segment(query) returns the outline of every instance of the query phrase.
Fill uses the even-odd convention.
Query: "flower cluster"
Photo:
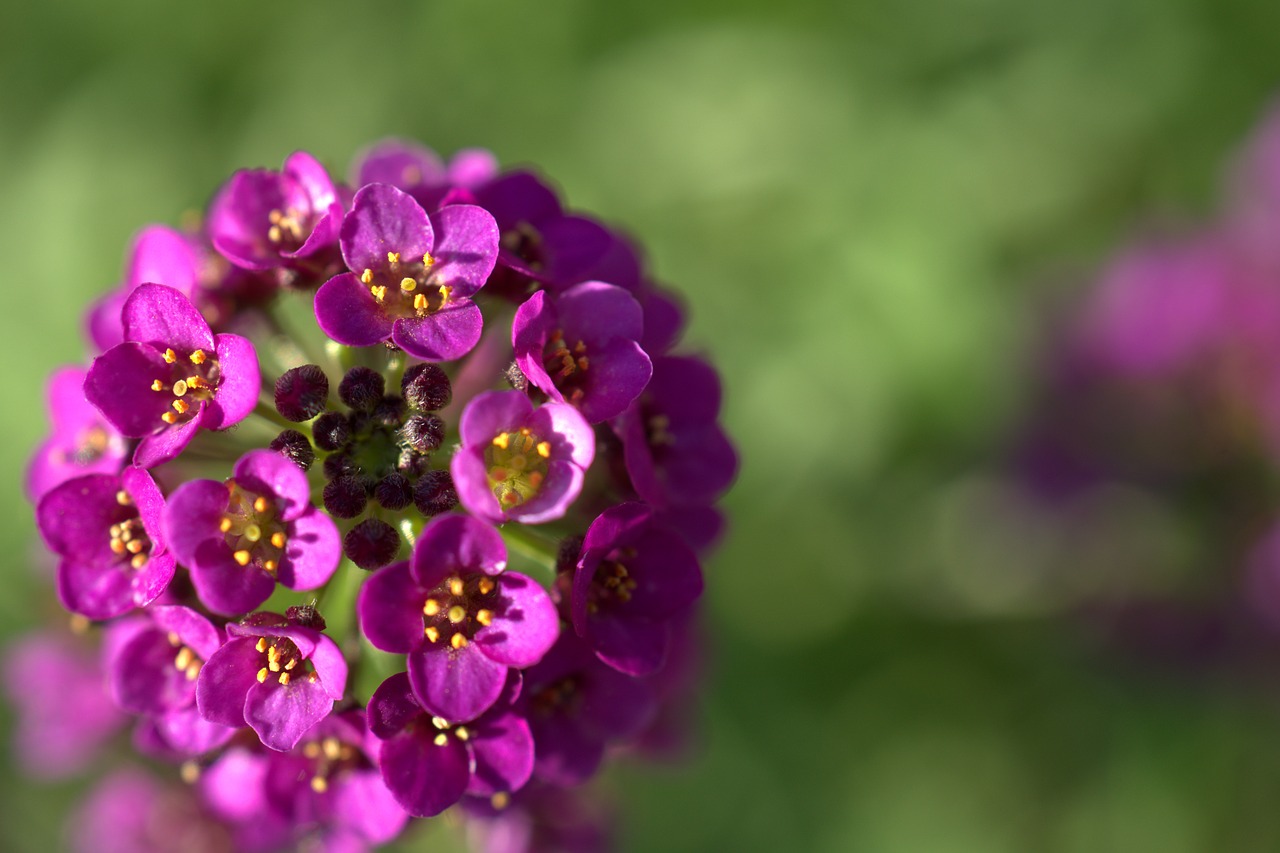
[[[535,850],[609,839],[584,788],[609,755],[653,749],[695,690],[701,564],[724,524],[716,503],[734,480],[738,457],[720,425],[720,379],[704,357],[674,352],[685,318],[680,302],[652,280],[630,238],[591,217],[568,211],[546,180],[528,171],[501,172],[487,151],[463,151],[447,165],[427,148],[392,139],[364,151],[345,184],[307,153],[293,153],[279,170],[238,171],[215,195],[197,231],[150,226],[132,244],[122,286],[92,306],[85,318],[92,358],[54,373],[48,387],[51,430],[29,465],[26,486],[43,539],[56,559],[56,590],[79,635],[35,637],[12,653],[5,683],[20,707],[23,754],[49,775],[76,770],[132,715],[135,748],[152,761],[177,765],[186,787],[157,798],[155,782],[131,769],[89,804],[75,839],[83,850],[103,831],[136,840],[132,849],[366,849],[397,837],[412,822],[457,807],[481,848]]]

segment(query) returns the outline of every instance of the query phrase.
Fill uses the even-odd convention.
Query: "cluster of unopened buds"
[[[108,777],[82,811],[75,838],[87,850],[103,837],[133,841],[111,849],[365,849],[398,837],[409,822],[453,809],[481,849],[518,850],[607,847],[608,814],[583,789],[609,755],[669,748],[696,681],[701,561],[719,537],[723,519],[714,505],[734,479],[738,459],[719,424],[720,380],[704,358],[673,353],[685,320],[679,301],[651,280],[629,238],[589,217],[567,211],[545,181],[529,171],[500,172],[488,152],[464,151],[447,164],[420,145],[388,140],[364,152],[344,185],[307,153],[293,153],[280,169],[235,173],[191,231],[149,226],[133,242],[122,285],[88,311],[91,363],[56,371],[48,386],[51,432],[31,461],[26,485],[43,539],[57,560],[56,589],[76,631],[33,635],[11,650],[5,677],[19,711],[19,754],[36,770],[55,776],[85,767],[97,746],[132,718],[134,749],[187,783],[174,788],[132,768]]]

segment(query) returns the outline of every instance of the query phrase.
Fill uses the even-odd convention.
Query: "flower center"
[[[100,425],[94,424],[80,431],[77,435],[71,451],[65,455],[66,460],[76,465],[82,466],[90,464],[101,458],[111,444],[110,434]]]
[[[493,609],[498,582],[493,578],[480,573],[474,573],[464,578],[455,575],[448,578],[432,591],[423,606],[424,635],[431,644],[446,642],[455,650],[463,649],[477,630],[492,623],[494,615]]]
[[[515,227],[502,233],[500,240],[500,247],[522,259],[531,270],[541,271],[545,265],[541,235],[537,228],[525,221],[520,221]]]
[[[258,671],[256,678],[259,683],[263,683],[274,675],[280,685],[287,686],[293,679],[305,674],[308,681],[313,682],[319,680],[317,675],[292,641],[286,638],[275,637],[271,638],[261,637],[255,646],[256,651],[263,655],[264,666]]]
[[[294,208],[290,207],[283,211],[276,209],[271,210],[268,215],[269,225],[267,233],[269,241],[279,249],[286,251],[296,250],[304,243],[307,233],[304,229],[308,223],[306,215]]]
[[[448,743],[450,733],[465,743],[470,737],[470,731],[463,725],[452,725],[442,717],[432,715],[431,723],[436,733],[433,738],[433,743],[437,746],[444,746]]]
[[[584,396],[585,375],[589,367],[586,344],[580,339],[571,348],[565,342],[562,330],[556,330],[551,336],[544,349],[543,364],[549,376],[568,402],[578,404]]]
[[[547,461],[552,453],[549,441],[541,440],[526,427],[517,431],[501,433],[494,438],[485,452],[489,483],[492,492],[504,509],[517,506],[536,496],[547,475]]]
[[[311,769],[310,788],[317,793],[324,793],[329,789],[332,778],[350,769],[354,769],[362,763],[363,756],[358,748],[335,737],[331,736],[318,740],[311,740],[302,745],[301,749],[303,756],[311,761]]]
[[[636,552],[634,548],[616,549],[596,567],[589,592],[588,611],[596,613],[601,605],[624,604],[630,601],[637,584],[622,560],[635,558]]]
[[[184,673],[185,677],[188,681],[195,681],[204,663],[193,649],[184,644],[176,632],[169,632],[167,638],[170,644],[178,649],[173,662],[175,669]]]
[[[150,387],[154,392],[171,394],[174,399],[169,403],[173,411],[165,411],[160,419],[169,426],[193,418],[201,403],[211,399],[218,384],[220,372],[218,362],[202,349],[196,349],[184,357],[169,347],[163,354],[164,359],[170,366],[169,376],[154,379]]]
[[[531,694],[530,699],[530,707],[537,715],[545,717],[557,713],[569,713],[577,703],[580,695],[580,687],[579,680],[576,676],[570,675],[556,681]]]
[[[123,509],[122,517],[108,529],[110,537],[109,546],[112,552],[128,563],[135,570],[140,569],[146,564],[152,549],[152,543],[147,534],[137,510],[131,498],[125,491],[121,490],[116,493],[116,501]]]
[[[421,317],[438,312],[448,303],[452,288],[435,282],[430,271],[437,261],[428,253],[423,255],[421,261],[403,262],[399,252],[387,252],[387,265],[377,272],[366,267],[359,279],[367,287],[377,303],[389,314],[399,317]]]
[[[277,508],[273,500],[242,488],[232,478],[226,481],[229,493],[228,505],[219,526],[236,562],[242,566],[254,565],[271,574],[276,572],[287,541],[284,523],[277,518]]]

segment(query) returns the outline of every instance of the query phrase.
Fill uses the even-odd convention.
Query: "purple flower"
[[[86,398],[125,436],[142,439],[134,456],[134,463],[149,468],[176,457],[200,429],[225,429],[244,419],[254,409],[260,388],[260,375],[255,348],[247,339],[231,334],[214,335],[206,321],[187,298],[171,287],[147,284],[137,288],[125,303],[123,314],[125,341],[94,360],[84,385]]]
[[[370,731],[382,741],[380,763],[383,779],[403,809],[418,817],[432,817],[460,800],[466,794],[488,796],[517,790],[529,780],[534,764],[534,745],[527,722],[510,711],[510,703],[519,689],[518,675],[506,680],[504,699],[482,714],[453,722],[431,714],[420,705],[406,673],[398,673],[386,679],[372,695],[368,709]]]
[[[305,473],[285,457],[270,450],[252,450],[239,459],[229,481],[197,480],[183,484],[172,494],[164,520],[175,555],[190,569],[192,581],[201,600],[215,611],[227,614],[243,613],[258,606],[270,596],[277,580],[289,589],[310,590],[325,584],[335,571],[341,557],[341,541],[333,521],[310,504],[310,487]]]
[[[28,463],[24,485],[28,499],[35,502],[52,488],[76,476],[93,473],[118,474],[128,453],[128,443],[85,398],[83,388],[86,371],[78,367],[67,367],[56,371],[48,381],[47,402],[52,432],[40,445]]]
[[[244,170],[237,172],[216,196],[209,211],[208,228],[213,246],[224,256],[243,268],[261,270],[315,260],[336,248],[343,211],[334,186],[323,166],[308,153],[300,151],[288,156],[281,172],[266,170]]]
[[[408,654],[407,666],[412,685],[422,705],[433,713],[452,721],[474,719],[498,699],[511,668],[525,668],[537,662],[556,640],[559,624],[555,607],[544,589],[525,575],[504,571],[507,555],[501,536],[490,526],[468,516],[448,515],[430,521],[416,543],[411,561],[393,564],[377,571],[362,587],[358,607],[362,628],[372,644],[383,651]]]
[[[518,521],[532,525],[562,517],[582,489],[584,473],[594,459],[595,445],[591,427],[577,410],[566,404],[548,403],[536,409],[523,392],[486,392],[474,398],[465,409],[460,422],[461,446],[452,459],[451,472],[460,502],[471,513],[494,522]]]
[[[367,346],[390,340],[413,356],[429,361],[446,361],[460,358],[474,347],[482,331],[480,309],[469,299],[483,286],[494,265],[497,254],[498,231],[491,215],[474,205],[451,205],[429,216],[412,197],[387,184],[372,184],[357,192],[351,212],[344,219],[340,234],[341,253],[351,271],[328,280],[315,295],[315,314],[321,329],[337,342],[352,346]]]
[[[323,843],[323,849],[363,849],[392,840],[403,829],[409,817],[385,786],[376,761],[380,742],[367,733],[362,710],[329,715],[314,725],[294,748],[286,753],[237,749],[228,751],[200,777],[200,794],[214,813],[241,829],[238,834],[247,842],[249,826],[272,828],[265,835],[279,838],[271,847],[310,848],[309,843]]]
[[[654,359],[652,380],[634,404],[613,422],[614,430],[623,443],[625,466],[633,486],[642,499],[657,507],[712,504],[731,484],[737,472],[737,454],[717,421],[720,407],[720,382],[713,368],[698,358],[665,356]]]
[[[651,721],[656,710],[656,702],[651,688],[642,680],[625,675],[601,662],[590,648],[570,632],[562,632],[556,644],[540,662],[524,672],[524,686],[516,708],[528,721],[536,744],[535,777],[556,785],[575,786],[588,780],[597,771],[607,745],[637,734]]]
[[[95,787],[74,817],[69,828],[69,848],[76,853],[230,853],[234,848],[226,830],[206,814],[184,786],[162,785],[146,774],[132,767],[114,771]]]
[[[594,520],[585,537],[572,585],[571,610],[575,630],[596,652],[602,661],[628,675],[645,676],[659,669],[665,661],[673,617],[688,608],[702,593],[703,577],[696,556],[682,538],[654,522],[652,511],[644,504],[632,502],[611,507]]]
[[[108,673],[112,696],[118,706],[128,711],[149,716],[147,732],[168,750],[179,755],[198,755],[223,744],[234,734],[234,730],[202,719],[195,708],[196,680],[204,662],[223,644],[222,632],[195,611],[179,606],[153,606],[147,610],[141,626],[131,628],[128,638],[117,644],[108,661]]]
[[[133,466],[120,475],[90,474],[70,480],[49,491],[37,506],[37,520],[41,534],[51,549],[61,557],[58,570],[58,591],[65,607],[95,620],[113,617],[154,601],[167,587],[175,572],[175,558],[168,552],[161,522],[165,501],[150,474]]]
[[[359,187],[374,183],[389,184],[413,196],[425,210],[435,211],[451,191],[456,189],[469,190],[492,179],[497,173],[497,161],[491,152],[481,149],[466,149],[458,151],[447,167],[433,150],[417,143],[398,139],[386,139],[374,144],[359,155],[353,172],[356,176],[355,185]]]
[[[612,811],[594,798],[583,788],[562,788],[535,779],[513,795],[499,794],[487,799],[469,797],[463,800],[467,815],[468,838],[473,849],[487,853],[595,853],[615,849],[612,836],[616,821]]]
[[[557,403],[567,402],[579,409],[589,423],[599,423],[621,414],[643,390],[653,372],[650,359],[637,342],[643,333],[644,318],[640,304],[622,288],[596,281],[576,285],[554,298],[544,291],[535,292],[517,311],[511,329],[516,362],[530,382]]]
[[[249,725],[259,736],[264,746],[281,751],[292,749],[311,727],[329,714],[334,702],[342,698],[347,681],[347,664],[338,646],[328,637],[311,628],[292,625],[274,614],[257,614],[243,622],[227,624],[228,641],[209,657],[200,671],[196,685],[196,700],[201,715],[211,722],[234,727]]]
[[[14,751],[25,770],[44,779],[61,778],[79,773],[95,759],[101,745],[124,726],[126,719],[108,698],[100,655],[63,635],[46,632],[25,636],[5,650],[3,671],[5,691],[17,712],[14,733]]]

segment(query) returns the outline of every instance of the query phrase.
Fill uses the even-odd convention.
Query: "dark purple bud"
[[[398,396],[388,395],[379,402],[373,412],[373,419],[375,423],[393,429],[399,427],[404,420],[405,408],[405,401]]]
[[[287,607],[285,617],[291,625],[308,628],[317,631],[323,631],[326,627],[326,621],[313,603],[309,605],[298,605]]]
[[[325,507],[332,516],[339,518],[355,518],[364,511],[367,501],[366,488],[356,476],[341,476],[328,482],[323,489],[323,500]]]
[[[339,397],[344,404],[353,410],[369,412],[373,410],[385,393],[385,379],[381,374],[367,367],[357,366],[349,370],[341,380],[338,390]]]
[[[302,471],[307,471],[313,463],[315,458],[314,450],[309,439],[301,433],[295,430],[285,430],[270,443],[269,448],[281,454],[298,466]]]
[[[309,420],[322,412],[326,404],[329,390],[329,383],[326,375],[318,365],[308,364],[287,370],[276,382],[274,395],[276,408],[283,417],[294,422],[301,422]]]
[[[458,499],[450,473],[446,470],[432,470],[424,473],[416,483],[414,491],[414,502],[419,511],[425,516],[429,517],[451,511],[458,505]]]
[[[374,499],[385,509],[394,511],[403,509],[412,503],[414,492],[413,486],[406,477],[398,473],[394,473],[385,477],[376,484],[374,491]]]
[[[507,368],[504,373],[504,377],[508,384],[515,390],[522,391],[527,391],[529,385],[529,381],[517,363],[513,361]]]
[[[343,476],[350,476],[358,473],[359,467],[350,456],[343,453],[335,453],[325,459],[323,467],[325,478],[331,480]]]
[[[401,432],[406,443],[414,450],[420,453],[430,453],[439,448],[443,442],[445,431],[445,424],[438,416],[431,414],[412,416],[405,422]]]
[[[313,433],[316,446],[327,451],[336,451],[344,448],[349,442],[351,438],[351,427],[346,417],[340,413],[330,412],[317,419],[313,426]]]
[[[404,375],[401,386],[403,396],[410,406],[423,411],[435,411],[447,406],[451,399],[451,385],[447,375],[440,367],[434,364],[418,364],[409,368]]]
[[[378,519],[369,518],[359,523],[349,531],[344,539],[344,550],[348,558],[359,567],[366,570],[378,569],[392,562],[398,553],[400,546],[400,538],[397,532],[388,524]]]

